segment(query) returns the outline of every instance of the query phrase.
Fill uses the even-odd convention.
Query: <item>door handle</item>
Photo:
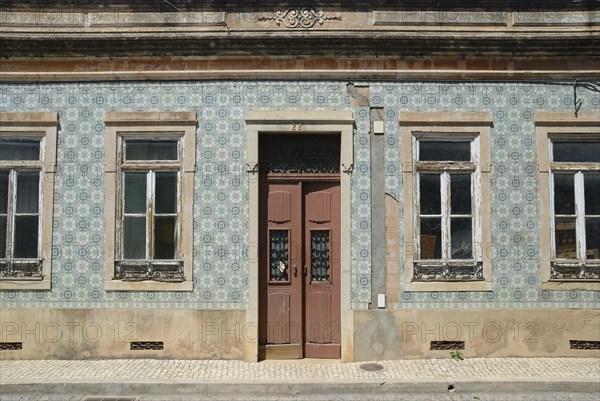
[[[304,265],[303,268],[303,275],[306,276],[307,274],[307,265]]]
[[[294,277],[297,277],[297,266],[295,264],[293,265],[294,273],[293,271]]]

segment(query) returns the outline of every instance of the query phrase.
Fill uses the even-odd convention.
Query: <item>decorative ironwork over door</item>
[[[261,173],[287,173],[330,174],[339,173],[340,167],[340,135],[260,135],[259,167]]]

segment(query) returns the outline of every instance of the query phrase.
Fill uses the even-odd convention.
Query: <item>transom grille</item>
[[[309,173],[313,174],[324,173],[340,173],[340,135],[283,135],[265,134],[260,136],[259,168],[261,173]]]

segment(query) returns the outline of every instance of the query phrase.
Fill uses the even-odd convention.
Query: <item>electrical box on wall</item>
[[[385,308],[386,302],[385,300],[386,296],[385,294],[378,294],[377,301],[377,307],[380,308]]]
[[[374,121],[373,124],[373,133],[376,135],[380,135],[384,134],[384,122],[382,121]]]

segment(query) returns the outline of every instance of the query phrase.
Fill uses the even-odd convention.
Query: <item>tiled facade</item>
[[[0,291],[2,308],[88,308],[245,309],[248,301],[248,212],[248,179],[245,163],[245,116],[247,110],[259,109],[352,110],[355,120],[354,147],[354,168],[352,174],[352,306],[355,310],[367,308],[371,298],[371,229],[370,112],[368,107],[353,107],[344,81],[181,81],[177,82],[4,84],[0,88],[0,111],[50,111],[60,113],[54,196],[54,229],[52,246],[45,246],[45,252],[52,252],[52,291]],[[403,161],[400,157],[399,119],[405,111],[450,112],[465,111],[490,112],[493,122],[491,132],[492,264],[493,292],[408,292],[400,285],[400,300],[395,309],[599,308],[600,291],[542,291],[539,255],[540,231],[540,206],[534,116],[541,111],[574,111],[576,99],[580,112],[600,110],[600,94],[579,86],[575,100],[572,84],[533,83],[401,82],[370,82],[370,106],[383,108],[385,125],[385,191],[398,200],[402,199]],[[194,210],[193,292],[105,292],[104,287],[104,221],[114,217],[104,215],[104,114],[111,111],[190,111],[198,113]]]

